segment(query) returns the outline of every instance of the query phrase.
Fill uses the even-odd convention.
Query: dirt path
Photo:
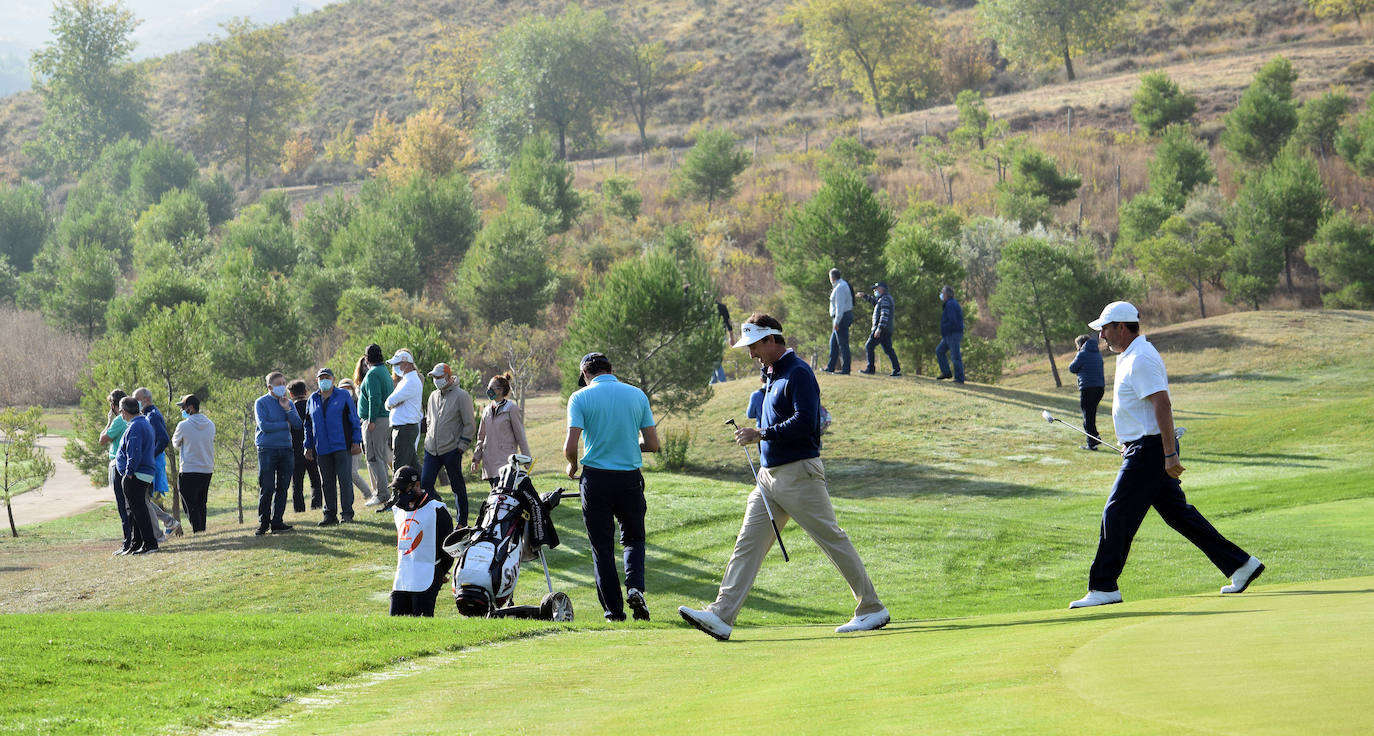
[[[69,516],[96,508],[105,503],[113,501],[112,491],[104,485],[96,486],[74,466],[64,459],[62,454],[68,441],[65,437],[49,435],[39,441],[38,446],[43,449],[55,464],[55,473],[39,491],[31,491],[15,497],[12,502],[14,519],[17,526],[24,526]]]

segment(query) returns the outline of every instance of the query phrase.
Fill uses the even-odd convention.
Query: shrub
[[[1131,111],[1132,116],[1143,131],[1153,134],[1162,131],[1171,125],[1188,123],[1197,110],[1196,99],[1191,95],[1184,93],[1174,81],[1162,70],[1142,75],[1140,84],[1133,96],[1134,102]]]
[[[682,165],[675,176],[675,189],[683,196],[706,200],[708,213],[716,199],[729,199],[736,191],[735,177],[749,166],[752,156],[738,147],[738,140],[734,134],[723,128],[701,132],[693,146],[684,157]]]
[[[129,194],[137,212],[160,201],[166,192],[176,189],[184,190],[189,189],[198,177],[198,167],[192,155],[178,149],[169,141],[163,138],[154,138],[142,147],[129,168]]]
[[[0,182],[0,256],[7,257],[10,264],[19,272],[31,270],[32,262],[52,228],[52,221],[47,212],[44,194],[40,186],[32,182],[23,182],[16,187]]]
[[[681,430],[671,429],[665,429],[660,440],[660,449],[655,459],[658,469],[670,472],[680,472],[686,469],[688,453],[690,448],[691,430],[685,427]]]

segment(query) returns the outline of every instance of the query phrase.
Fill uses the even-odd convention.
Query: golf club
[[[1076,431],[1101,444],[1107,446],[1121,454],[1122,452],[1121,448],[1106,442],[1100,438],[1092,435],[1080,428],[1056,418],[1047,410],[1043,410],[1041,415],[1047,422],[1052,423],[1057,422]]]
[[[767,514],[769,518],[785,562],[790,561],[789,557],[769,503],[761,488],[760,489],[760,496],[763,502]],[[758,488],[758,479],[757,472],[752,462],[752,457],[746,445],[742,446],[751,470],[756,482],[756,488]],[[725,424],[734,427],[736,431],[739,429],[734,418],[726,420]]]

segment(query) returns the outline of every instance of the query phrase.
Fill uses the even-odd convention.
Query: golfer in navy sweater
[[[763,499],[765,493],[780,530],[792,519],[816,542],[845,579],[858,603],[853,618],[835,630],[839,633],[873,630],[885,626],[891,617],[879,599],[859,555],[843,530],[838,526],[828,492],[820,452],[820,398],[818,384],[810,367],[786,346],[779,321],[769,315],[754,314],[742,327],[741,338],[734,347],[747,347],[755,360],[771,369],[765,393],[760,427],[737,428],[734,439],[741,445],[760,443],[761,468],[758,473],[758,484],[748,499],[746,514],[715,601],[701,611],[682,606],[678,613],[691,625],[717,639],[726,641],[764,558],[774,540],[774,533]]]
[[[131,528],[129,546],[124,554],[139,555],[159,551],[157,536],[147,504],[146,497],[156,472],[156,466],[154,462],[155,435],[147,417],[141,414],[139,402],[134,397],[124,397],[121,401],[121,412],[128,425],[122,437],[116,459],[116,471],[122,479],[122,489]]]

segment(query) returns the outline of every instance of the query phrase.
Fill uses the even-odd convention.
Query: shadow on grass
[[[1361,589],[1359,590],[1290,590],[1274,591],[1252,592],[1253,597],[1285,596],[1304,595],[1326,595],[1369,594],[1374,593],[1374,589]]]
[[[1251,373],[1196,373],[1192,374],[1171,374],[1168,381],[1172,384],[1195,384],[1210,383],[1231,380],[1273,382],[1294,382],[1298,380],[1294,377],[1271,374]]]
[[[1194,457],[1199,461],[1217,464],[1269,467],[1304,468],[1324,469],[1328,466],[1319,463],[1323,461],[1332,461],[1333,458],[1309,455],[1274,453],[1235,453],[1198,451]]]
[[[996,498],[1017,498],[1062,496],[1064,492],[1049,488],[989,480],[971,472],[917,463],[882,460],[869,462],[848,460],[826,464],[827,487],[831,497],[854,499],[879,497],[976,496]],[[692,475],[719,481],[748,483],[747,469],[728,469],[695,467],[690,470]],[[873,478],[881,479],[881,483],[872,482]]]
[[[1153,335],[1148,338],[1161,353],[1176,352],[1193,352],[1211,349],[1222,350],[1235,350],[1245,348],[1257,348],[1268,347],[1267,343],[1240,334],[1241,327],[1228,325],[1210,324],[1172,331],[1166,334]]]
[[[958,623],[959,619],[892,623],[881,630],[865,633],[865,637],[896,636],[939,632],[1005,628],[1009,627],[1070,624],[1105,620],[1184,616],[1193,617],[1262,612],[1260,609],[1238,609],[1225,611],[1102,611],[1057,617],[981,623]],[[764,644],[776,642],[787,642],[829,640],[844,642],[848,637],[838,636],[818,626],[796,627],[799,628],[816,628],[815,635],[749,640],[730,640],[741,644]]]

